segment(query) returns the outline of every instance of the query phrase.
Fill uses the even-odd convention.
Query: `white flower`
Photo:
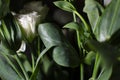
[[[42,20],[46,17],[48,10],[47,6],[43,5],[45,6],[43,6],[41,1],[34,1],[32,2],[31,2],[25,5],[23,9],[21,10],[19,14],[17,14],[17,17],[16,17],[20,25],[25,38],[31,42],[34,38],[36,34],[36,26],[42,21],[44,21]]]
[[[24,35],[27,39],[31,42],[35,36],[36,32],[36,24],[40,21],[39,18],[40,20],[40,15],[37,14],[37,12],[33,12],[26,14],[22,14],[17,17],[17,19],[20,25]]]

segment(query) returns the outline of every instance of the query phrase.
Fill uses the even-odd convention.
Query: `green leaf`
[[[20,55],[18,55],[21,62],[27,73],[28,72],[32,72],[32,68],[29,61],[28,62],[27,56],[23,53],[16,53]]]
[[[102,42],[103,41],[109,40],[114,33],[120,29],[119,23],[120,21],[119,14],[120,16],[120,0],[112,0],[109,6],[108,5],[104,12],[98,25],[95,29],[95,32],[94,33],[97,39],[97,40]]]
[[[4,57],[0,54],[0,78],[3,80],[24,80],[22,79],[18,76],[18,75],[12,68],[8,63]],[[0,51],[0,53],[1,53],[1,52]]]
[[[65,1],[58,1],[54,2],[55,5],[61,9],[66,11],[71,12],[76,11],[75,7],[69,2]]]
[[[76,30],[77,38],[78,36],[78,41],[84,42],[90,37],[90,33],[88,33],[83,25],[83,24],[75,22],[71,22],[67,24],[63,27],[66,28],[67,28],[71,29]],[[80,44],[81,44],[81,43],[80,42]]]
[[[53,50],[53,58],[57,64],[68,67],[75,67],[79,65],[80,63],[79,55],[78,55],[76,51],[65,38],[62,33],[57,26],[54,25],[50,23],[42,23],[44,24],[40,24],[38,28],[38,32],[43,42],[47,49],[48,48],[54,47]]]
[[[8,48],[9,48],[16,51],[18,50],[21,44],[22,40],[21,41],[22,38],[21,31],[15,19],[12,15],[13,14],[9,14],[3,18],[1,27],[0,28],[0,33],[2,42],[4,45],[5,46]]]
[[[90,23],[93,31],[94,31],[94,29],[97,24],[101,14],[104,10],[102,6],[95,0],[85,0],[85,3],[84,12],[86,12]]]
[[[14,51],[6,47],[2,44],[0,46],[0,51],[1,53],[0,54],[2,54],[6,56],[10,55],[11,53],[12,55],[16,54]]]
[[[47,23],[42,23],[44,24],[40,24],[38,28],[38,32],[45,46],[48,48],[52,46],[58,45],[62,43],[62,37],[60,31],[57,27],[58,26],[53,25],[55,24]]]
[[[93,60],[95,60],[95,56],[96,56],[95,52],[92,51],[90,52],[86,55],[85,59],[84,59],[86,64],[91,65]]]
[[[110,79],[112,72],[112,65],[108,67],[103,67],[101,72],[96,80],[110,80]]]
[[[80,60],[78,55],[74,49],[72,47],[64,45],[59,45],[61,46],[56,46],[58,47],[54,48],[53,53],[53,58],[57,64],[62,65],[60,66],[71,67],[76,67],[80,64]]]
[[[109,62],[111,64],[117,61],[118,55],[119,57],[119,52],[118,48],[115,47],[107,43],[101,43],[94,40],[88,40],[90,41],[86,41],[88,42],[86,43],[89,48],[93,51],[98,52],[107,63],[109,66]]]
[[[79,31],[80,27],[78,23],[74,22],[71,22],[67,24],[63,27],[66,28],[73,29],[77,31]]]
[[[9,15],[5,16],[1,22],[2,24],[0,28],[0,34],[2,42],[4,45],[5,46],[8,48],[9,48],[16,51],[18,50],[21,44],[21,41],[22,37],[20,29],[15,19],[12,15],[13,14],[7,14]]]
[[[16,61],[13,57],[13,55],[11,56],[10,54],[16,54],[16,52],[5,47],[1,44],[0,47],[0,56],[4,56],[3,57],[7,63],[8,65],[9,63],[9,65],[14,71],[15,72],[19,75],[19,77],[23,79],[24,78],[21,74],[21,71],[17,69],[19,67],[17,63],[16,65]]]

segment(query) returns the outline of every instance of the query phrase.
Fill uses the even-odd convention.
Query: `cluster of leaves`
[[[120,17],[119,19],[120,11],[119,9],[120,5],[120,0],[112,0],[110,4],[104,8],[103,7],[103,6],[98,3],[97,0],[85,0],[85,5],[83,10],[87,15],[89,22],[86,21],[81,14],[78,13],[78,12],[72,3],[75,0],[54,1],[54,5],[65,11],[67,11],[73,14],[73,18],[74,18],[73,22],[68,23],[62,28],[66,28],[69,30],[74,30],[76,33],[77,42],[78,50],[73,46],[70,43],[65,37],[61,30],[58,26],[53,23],[48,22],[44,23],[42,23],[42,22],[37,25],[33,26],[33,27],[37,26],[36,29],[36,35],[31,39],[27,39],[28,36],[24,35],[22,31],[21,26],[18,21],[13,15],[9,9],[10,0],[0,0],[0,40],[1,38],[0,45],[0,78],[3,80],[49,80],[69,80],[69,74],[67,70],[64,69],[69,67],[74,68],[79,67],[80,71],[80,80],[85,80],[86,75],[84,75],[86,70],[84,68],[88,67],[92,68],[90,74],[88,72],[89,78],[89,80],[102,80],[117,79],[113,76],[118,73],[114,72],[114,67],[119,64],[119,42],[120,33],[119,30],[120,28],[119,23]],[[19,49],[23,43],[23,41],[26,46],[24,51],[19,51]],[[80,22],[76,21],[78,17],[82,21]],[[64,78],[62,77],[60,76],[64,76]]]

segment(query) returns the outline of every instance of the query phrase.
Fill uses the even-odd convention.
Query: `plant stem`
[[[73,11],[81,20],[83,23],[87,31],[90,31],[89,27],[85,20],[84,19],[77,11]]]
[[[74,12],[73,13],[73,18],[74,22],[77,22],[76,16]]]
[[[32,52],[31,51],[32,63],[32,72],[34,70],[35,66],[34,67],[35,63],[34,56]]]
[[[50,47],[51,48],[47,48],[42,51],[40,55],[39,53],[39,55],[36,62],[35,67],[30,78],[30,80],[37,80],[35,79],[36,77],[38,72],[36,71],[40,71],[38,69],[39,63],[44,54],[50,49],[52,48]]]
[[[92,77],[92,79],[95,79],[97,76],[98,69],[100,64],[100,58],[99,54],[96,54],[96,57],[94,67]]]
[[[38,36],[38,45],[37,46],[38,50],[37,53],[39,57],[40,54],[40,50],[41,52],[40,47],[40,38]]]
[[[24,75],[26,79],[27,80],[29,80],[28,74],[27,73],[19,59],[20,58],[16,55],[14,56],[21,69],[22,70]]]
[[[36,62],[36,66],[39,64],[40,60],[45,53],[50,49],[52,48],[47,48],[45,49],[44,49],[38,57],[37,61]]]
[[[76,31],[77,35],[77,41],[79,49],[81,49],[81,42],[79,32],[80,31]]]
[[[80,65],[80,80],[84,80],[84,68],[82,62]]]
[[[84,68],[82,62],[80,65],[80,80],[84,80]],[[80,52],[81,50],[82,43],[81,45],[81,43],[79,31],[76,31],[77,37],[77,41],[79,49]],[[76,16],[74,12],[73,14],[74,22],[76,22]],[[82,54],[81,53],[81,55],[82,55]]]

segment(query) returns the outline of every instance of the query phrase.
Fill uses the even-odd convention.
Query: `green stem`
[[[74,22],[77,22],[76,16],[74,12],[73,13],[73,18]]]
[[[47,48],[45,49],[44,49],[38,57],[37,61],[36,62],[36,66],[38,66],[38,65],[40,61],[40,60],[45,53],[50,49],[52,48]]]
[[[24,75],[26,79],[27,80],[29,80],[28,74],[27,73],[19,59],[20,58],[16,55],[14,56],[21,69],[22,70]]]
[[[99,67],[100,63],[100,58],[99,54],[96,54],[96,57],[94,67],[92,77],[92,79],[96,79]]]
[[[89,27],[85,20],[84,19],[77,11],[73,11],[81,20],[83,23],[87,31],[90,31]]]
[[[41,52],[40,47],[40,38],[38,36],[38,45],[37,46],[38,50],[37,53],[39,57],[40,54],[40,50]]]
[[[82,63],[80,66],[80,80],[84,80],[84,67]]]
[[[77,35],[77,41],[79,49],[81,48],[81,42],[80,38],[79,31],[76,31]]]
[[[37,73],[38,69],[39,63],[44,54],[50,49],[52,48],[47,48],[45,49],[44,49],[38,57],[36,63],[35,67],[32,74],[30,78],[30,80],[37,80],[34,78],[36,78],[38,71]]]
[[[35,61],[33,53],[31,53],[32,61],[32,71],[33,71],[35,67],[34,64],[35,66]]]
[[[80,65],[80,80],[84,80],[84,68],[82,62]],[[82,43],[81,45],[81,43],[79,31],[76,31],[77,37],[77,41],[79,49],[80,52],[81,50]],[[73,14],[74,22],[76,22],[76,16],[74,12]],[[81,55],[82,55],[82,54],[81,53]]]

